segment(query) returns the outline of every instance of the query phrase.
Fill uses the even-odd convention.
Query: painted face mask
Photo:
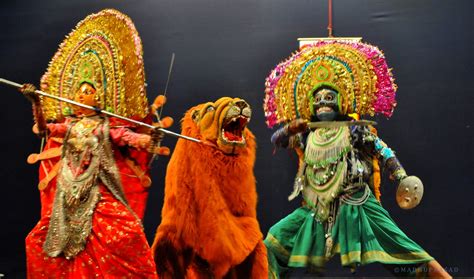
[[[91,106],[97,106],[96,95],[96,90],[91,84],[87,83],[82,83],[78,90],[76,92],[74,100],[83,104]],[[77,116],[87,116],[95,114],[95,112],[91,110],[83,108],[78,107],[74,109],[74,110]]]
[[[314,93],[313,110],[313,114],[321,121],[333,121],[337,116],[339,112],[338,103],[338,93],[334,90],[326,88],[322,88],[324,89],[320,89]]]

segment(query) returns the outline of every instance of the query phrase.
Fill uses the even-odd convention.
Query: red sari
[[[95,207],[92,217],[92,228],[84,249],[72,258],[67,259],[62,254],[56,257],[50,257],[42,250],[48,232],[56,189],[56,178],[52,179],[46,188],[41,191],[41,219],[29,234],[26,239],[27,269],[28,278],[131,278],[157,278],[155,265],[150,248],[146,239],[140,219],[143,218],[147,196],[147,189],[143,187],[136,173],[132,168],[119,147],[126,148],[126,156],[131,158],[143,170],[147,169],[148,154],[133,148],[129,148],[140,135],[132,132],[124,126],[114,128],[115,123],[111,119],[110,138],[113,144],[114,159],[122,181],[124,194],[133,213],[109,191],[105,185],[99,182],[100,198]],[[59,156],[43,161],[40,168],[40,181],[45,178],[59,160]],[[49,124],[51,136],[63,137],[67,128],[67,124]],[[44,150],[56,147],[61,144],[50,138]]]

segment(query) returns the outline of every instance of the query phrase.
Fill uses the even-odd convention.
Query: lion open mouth
[[[247,125],[249,121],[249,118],[243,115],[238,115],[238,116],[226,118],[223,125],[222,126],[222,138],[228,143],[238,143],[242,144],[245,143],[245,139],[243,135],[243,132]]]

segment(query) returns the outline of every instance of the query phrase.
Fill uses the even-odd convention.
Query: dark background
[[[258,215],[263,232],[298,206],[300,201],[287,202],[296,169],[296,155],[281,149],[274,154],[269,139],[272,132],[265,125],[262,107],[264,80],[271,69],[298,47],[296,38],[303,37],[327,36],[327,1],[255,0],[219,0],[63,1],[7,1],[1,2],[0,23],[0,77],[20,82],[38,83],[58,45],[76,24],[87,15],[105,8],[116,8],[132,18],[141,36],[144,47],[149,99],[153,98],[164,89],[171,53],[176,52],[176,60],[164,113],[178,120],[187,109],[196,104],[226,96],[244,97],[253,107],[253,118],[249,126],[256,135],[259,144],[255,172],[259,196]],[[425,183],[425,196],[420,206],[410,212],[399,209],[395,201],[395,184],[384,179],[382,202],[400,227],[431,254],[456,277],[474,275],[473,220],[474,177],[473,172],[473,121],[474,9],[474,1],[416,1],[334,0],[334,30],[336,36],[362,36],[364,40],[381,48],[394,72],[398,86],[398,107],[390,120],[378,116],[379,135],[395,150],[408,173],[418,175]],[[1,85],[1,99],[0,119],[2,123],[0,176],[1,186],[0,272],[11,278],[24,276],[25,268],[24,239],[39,219],[40,207],[37,186],[37,165],[26,164],[26,155],[39,150],[39,140],[31,133],[32,117],[29,102],[13,89]],[[161,157],[152,167],[153,180],[144,225],[150,242],[160,221],[165,171],[168,158]],[[359,269],[357,276],[389,276],[380,265],[375,264]],[[340,268],[339,258],[335,258],[329,265],[327,275],[351,276],[348,270]],[[174,148],[175,138],[166,138],[164,144]],[[172,130],[179,131],[177,120]]]

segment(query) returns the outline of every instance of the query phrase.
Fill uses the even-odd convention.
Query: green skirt
[[[433,258],[399,229],[388,213],[371,194],[367,201],[361,205],[341,204],[332,231],[332,235],[334,246],[333,253],[339,253],[342,265],[350,267],[377,262],[385,264],[418,264],[431,261]],[[315,220],[313,210],[302,206],[280,221],[271,228],[265,240],[268,251],[270,278],[279,278],[279,274],[283,272],[289,267],[301,267],[322,268],[329,259],[325,255],[325,245],[326,241],[324,228],[324,224]]]

